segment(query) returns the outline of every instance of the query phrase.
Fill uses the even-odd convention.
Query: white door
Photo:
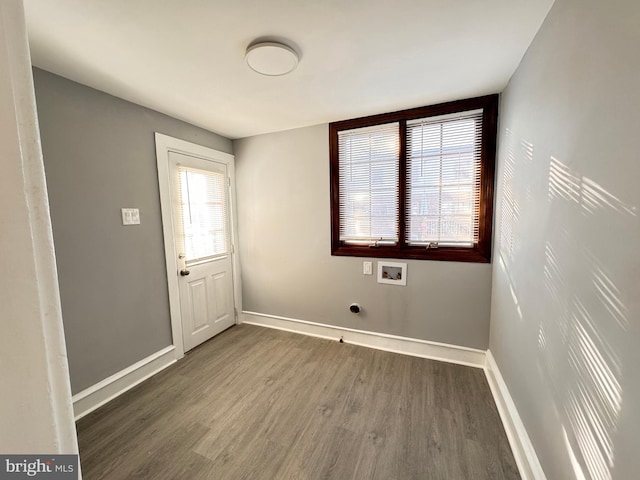
[[[172,220],[178,269],[175,273],[178,280],[183,343],[185,352],[235,324],[231,238],[229,188],[230,184],[228,166],[224,163],[175,152],[169,152],[169,173],[171,181]]]

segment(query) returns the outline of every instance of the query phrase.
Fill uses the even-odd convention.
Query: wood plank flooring
[[[77,422],[84,480],[153,479],[231,479],[287,480],[348,479],[508,480],[520,478],[484,374],[478,369],[369,349],[250,325],[236,325],[188,354],[183,360]]]

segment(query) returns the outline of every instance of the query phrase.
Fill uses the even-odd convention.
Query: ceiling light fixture
[[[287,74],[295,69],[298,63],[299,59],[297,52],[289,46],[279,42],[261,42],[249,46],[246,51],[245,59],[250,68],[258,73],[269,76],[278,76]]]

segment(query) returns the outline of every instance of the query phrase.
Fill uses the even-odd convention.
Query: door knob
[[[181,276],[188,276],[190,273],[190,271],[186,269],[181,269],[183,270],[179,270],[181,271],[179,272]]]

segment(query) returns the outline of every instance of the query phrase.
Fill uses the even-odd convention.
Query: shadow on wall
[[[539,328],[538,345],[542,372],[548,380],[558,404],[557,410],[563,425],[565,440],[577,477],[598,480],[611,479],[615,462],[614,441],[623,399],[623,392],[619,381],[623,366],[615,343],[629,328],[629,314],[613,271],[607,268],[609,251],[598,240],[605,231],[609,235],[619,230],[615,225],[637,216],[636,208],[626,204],[591,179],[577,174],[555,157],[550,158],[548,199],[555,223],[545,244],[544,283],[548,303],[556,315],[544,315]],[[573,219],[573,228],[568,228],[562,224],[565,219]]]
[[[617,279],[621,270],[620,253],[603,247],[603,237],[624,231],[625,222],[636,221],[637,208],[627,204],[593,180],[573,171],[558,159],[551,156],[546,181],[536,173],[533,144],[524,140],[517,141],[511,131],[506,130],[507,150],[502,179],[503,189],[500,225],[500,266],[508,282],[515,308],[521,322],[538,321],[538,366],[552,393],[555,411],[562,426],[566,445],[576,477],[595,480],[611,480],[615,461],[614,442],[623,401],[621,382],[623,366],[619,354],[619,346],[629,328],[629,312]],[[544,285],[542,296],[533,299],[531,285]],[[632,240],[623,240],[621,248],[633,251]],[[546,193],[547,205],[539,205]],[[536,206],[534,198],[541,199]]]
[[[509,147],[503,173],[502,184],[503,195],[500,216],[500,249],[499,264],[508,281],[511,294],[519,319],[524,320],[522,307],[518,294],[518,288],[515,278],[512,277],[510,268],[518,257],[522,255],[523,245],[517,231],[517,226],[522,216],[527,214],[528,207],[533,200],[532,182],[528,181],[533,167],[533,145],[525,140],[521,141],[517,152],[512,148],[513,140],[511,129],[506,128],[506,136]]]

